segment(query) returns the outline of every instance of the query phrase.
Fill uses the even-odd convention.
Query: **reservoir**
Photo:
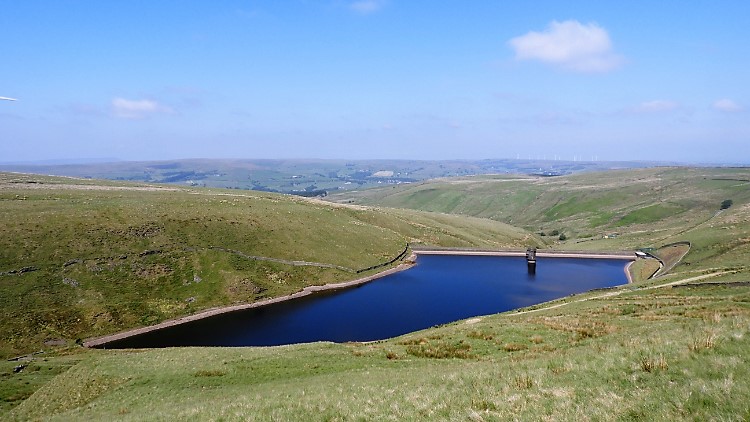
[[[267,346],[322,341],[344,342],[380,340],[470,317],[497,313],[532,305],[597,288],[611,287],[628,283],[623,267],[629,262],[621,259],[539,258],[535,274],[528,274],[525,257],[513,257],[450,255],[419,255],[415,266],[359,286],[336,291],[318,292],[305,297],[261,307],[222,314],[106,343],[105,348],[132,348],[186,346]]]

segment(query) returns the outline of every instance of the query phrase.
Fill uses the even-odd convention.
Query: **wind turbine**
[[[17,101],[17,99],[8,97],[0,97],[0,100]]]

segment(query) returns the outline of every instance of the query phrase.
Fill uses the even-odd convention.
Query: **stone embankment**
[[[485,256],[493,256],[526,257],[526,250],[516,249],[501,250],[481,249],[457,248],[424,248],[412,246],[413,252],[418,255],[462,255]],[[603,259],[611,259],[636,260],[635,252],[621,251],[623,252],[607,252],[573,251],[543,250],[537,250],[536,256],[544,258],[580,258]]]

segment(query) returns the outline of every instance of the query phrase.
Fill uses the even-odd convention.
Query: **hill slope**
[[[622,249],[652,246],[683,240],[692,241],[698,249],[712,248],[729,239],[734,246],[745,237],[745,228],[736,224],[746,218],[750,201],[750,168],[654,168],[581,174],[558,177],[487,176],[452,179],[441,179],[397,187],[368,190],[329,196],[331,201],[405,208],[483,217],[519,226],[542,235],[549,246],[579,249]],[[729,233],[713,230],[720,227],[738,232],[719,242],[717,237]],[[728,210],[722,212],[721,205],[726,199],[733,202]],[[566,242],[559,242],[559,234],[565,234]],[[701,254],[712,254],[705,250]]]
[[[70,344],[78,339],[155,323],[211,307],[286,295],[307,286],[357,278],[358,271],[396,258],[410,241],[447,246],[519,247],[535,240],[522,230],[491,221],[409,211],[381,210],[339,206],[329,203],[267,193],[178,188],[0,173],[0,287],[3,293],[0,299],[0,355],[5,356],[36,350],[47,345]],[[292,261],[302,261],[317,265],[290,265]]]

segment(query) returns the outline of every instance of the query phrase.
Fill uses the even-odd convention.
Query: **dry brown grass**
[[[646,372],[654,372],[658,370],[662,371],[666,371],[669,367],[667,362],[663,355],[661,354],[655,356],[642,356],[640,362],[641,369]]]

